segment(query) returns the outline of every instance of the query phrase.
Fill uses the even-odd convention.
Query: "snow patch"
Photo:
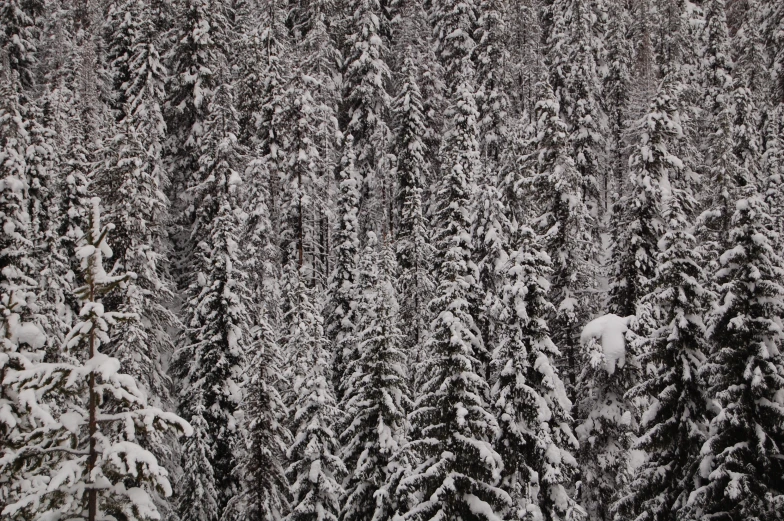
[[[626,355],[625,334],[631,321],[634,317],[633,316],[623,317],[613,314],[607,314],[593,320],[586,325],[581,333],[580,340],[583,345],[587,344],[590,339],[595,339],[600,341],[604,354],[606,371],[610,374],[614,373],[616,367],[623,367],[626,362]]]

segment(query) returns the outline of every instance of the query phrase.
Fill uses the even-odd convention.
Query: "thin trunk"
[[[88,423],[89,437],[89,450],[87,464],[87,475],[88,488],[87,492],[88,508],[88,521],[96,521],[97,513],[97,491],[93,486],[93,472],[97,458],[96,445],[97,419],[97,400],[95,372],[91,371],[89,378],[89,419]],[[89,351],[90,359],[94,358],[95,354],[95,324],[93,324],[89,338]],[[90,294],[89,298],[90,302],[94,302],[94,283],[90,281]]]

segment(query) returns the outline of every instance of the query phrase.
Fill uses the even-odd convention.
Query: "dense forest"
[[[784,520],[784,4],[774,0],[0,0],[0,518],[23,521],[769,521]]]

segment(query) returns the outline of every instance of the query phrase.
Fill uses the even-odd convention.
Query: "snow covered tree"
[[[431,0],[429,17],[433,27],[435,52],[438,59],[442,65],[446,96],[450,101],[463,80],[464,59],[473,53],[476,43],[473,38],[474,32],[477,26],[477,8],[475,0]]]
[[[136,317],[118,325],[106,347],[107,353],[119,359],[125,368],[155,399],[165,404],[170,401],[170,381],[163,368],[163,359],[169,357],[174,348],[167,331],[178,324],[177,319],[166,305],[174,299],[173,285],[164,272],[162,265],[166,251],[161,249],[167,236],[163,227],[167,224],[168,202],[163,194],[158,174],[161,160],[144,145],[149,135],[141,136],[142,129],[135,126],[132,117],[127,117],[120,126],[120,133],[108,144],[103,166],[97,169],[95,183],[97,189],[106,200],[110,200],[108,215],[115,225],[114,257],[121,267],[136,274],[123,294],[107,300],[119,311]]]
[[[36,61],[36,49],[37,35],[36,19],[43,14],[45,6],[44,2],[40,0],[25,1],[21,0],[4,0],[0,5],[0,25],[3,29],[0,33],[0,51],[4,56],[4,62],[2,66],[16,72],[22,85],[29,87],[33,85]]]
[[[480,115],[478,123],[482,156],[497,162],[507,134],[507,122],[509,107],[509,99],[506,87],[505,68],[508,61],[508,52],[506,46],[507,29],[503,2],[499,0],[481,0],[477,6],[477,26],[472,35],[477,44],[473,51],[478,81],[476,98]]]
[[[412,48],[408,46],[401,73],[401,90],[394,102],[393,108],[397,124],[395,130],[397,141],[395,145],[397,182],[397,217],[395,243],[397,262],[400,272],[397,285],[400,304],[400,321],[410,326],[405,332],[410,362],[420,362],[421,348],[428,325],[427,318],[427,307],[434,284],[430,270],[433,259],[433,249],[430,244],[423,204],[426,180],[431,177],[427,172],[433,166],[428,163],[424,140],[426,132],[421,93],[418,86],[417,69]]]
[[[580,513],[568,491],[577,465],[570,451],[577,448],[577,441],[569,428],[571,403],[553,362],[560,353],[550,338],[546,323],[554,308],[547,298],[546,278],[549,273],[549,257],[542,251],[538,250],[533,230],[524,227],[516,231],[519,249],[513,251],[504,268],[503,304],[501,332],[492,356],[493,380],[492,397],[500,429],[495,445],[504,463],[501,486],[514,501],[503,519],[571,519]]]
[[[708,396],[712,397],[716,412],[710,423],[708,438],[701,450],[700,476],[705,482],[690,496],[688,515],[693,515],[753,519],[780,519],[784,500],[784,472],[781,455],[784,439],[781,395],[784,388],[782,346],[781,318],[784,313],[784,289],[781,285],[783,261],[774,248],[777,233],[771,230],[767,205],[751,186],[743,190],[732,219],[727,249],[720,257],[721,268],[712,276],[720,292],[719,303],[707,317],[710,356],[700,372],[707,381]]]
[[[383,38],[387,21],[379,0],[348,0],[350,16],[346,47],[343,104],[341,119],[345,120],[341,127],[345,133],[353,135],[356,152],[356,169],[362,181],[361,190],[362,203],[359,217],[362,228],[369,231],[378,222],[387,232],[390,218],[388,211],[392,201],[391,185],[393,181],[389,176],[389,162],[386,154],[393,138],[387,124],[390,98],[385,89],[391,74],[386,61],[387,48]]]
[[[338,396],[342,398],[343,386],[347,372],[347,366],[357,357],[356,342],[358,285],[359,235],[358,209],[360,198],[361,177],[357,173],[355,166],[356,156],[353,147],[353,137],[350,135],[345,138],[344,151],[339,173],[339,188],[340,192],[337,211],[338,215],[337,229],[333,238],[335,246],[335,266],[330,283],[326,334],[334,341],[335,355],[334,380]]]
[[[708,413],[703,394],[704,389],[700,374],[708,352],[705,337],[704,317],[713,296],[704,286],[706,279],[696,241],[690,230],[689,215],[697,203],[689,189],[674,187],[663,203],[667,231],[661,239],[657,273],[651,284],[652,292],[643,299],[642,306],[650,306],[654,324],[650,338],[644,340],[639,360],[641,365],[649,368],[642,374],[640,383],[629,391],[629,396],[651,400],[642,416],[639,437],[634,446],[648,455],[631,483],[631,491],[612,508],[624,518],[659,521],[680,519],[679,514],[687,503],[690,495],[700,482],[700,451],[706,438]]]
[[[610,290],[610,311],[622,316],[633,315],[641,298],[650,291],[650,282],[655,274],[659,239],[665,234],[661,214],[662,191],[671,181],[677,178],[683,166],[682,160],[672,154],[670,144],[683,135],[672,91],[673,84],[666,78],[643,118],[637,122],[633,131],[639,141],[632,153],[629,164],[630,173],[629,182],[631,191],[614,205],[614,226],[617,231],[612,250],[612,274]]]
[[[217,88],[210,103],[197,175],[200,180],[191,190],[191,198],[198,203],[199,212],[191,232],[195,252],[188,269],[193,273],[183,309],[184,326],[174,358],[174,373],[180,380],[180,414],[193,424],[196,434],[183,445],[183,466],[186,476],[179,508],[181,517],[203,521],[214,521],[219,519],[231,498],[238,493],[239,483],[233,471],[236,465],[235,450],[240,438],[235,414],[240,405],[239,379],[247,354],[251,321],[248,311],[247,277],[239,255],[238,232],[241,226],[238,213],[242,180],[238,172],[240,157],[235,133],[237,128],[230,89],[224,85]],[[205,489],[211,492],[209,502],[199,499]]]
[[[247,369],[248,376],[244,383],[243,418],[244,450],[240,451],[242,460],[237,473],[241,476],[243,488],[227,508],[227,518],[263,521],[283,518],[289,511],[289,486],[285,472],[286,452],[292,438],[287,426],[288,412],[277,388],[281,378],[283,360],[277,338],[266,317],[262,316],[251,333],[250,354]]]
[[[409,418],[412,425],[411,449],[418,455],[418,466],[399,485],[401,493],[414,494],[418,499],[402,517],[407,520],[425,520],[442,517],[457,520],[493,520],[512,500],[497,486],[503,462],[491,443],[499,428],[485,397],[489,391],[488,384],[480,375],[483,370],[478,357],[485,348],[468,305],[475,269],[472,261],[470,209],[473,181],[477,169],[478,149],[472,63],[467,56],[459,73],[460,79],[449,112],[450,125],[444,143],[442,163],[446,169],[438,189],[435,240],[438,285],[430,307],[435,317],[425,348],[428,352],[419,397]]]
[[[567,364],[567,374],[570,386],[574,386],[578,370],[578,329],[590,314],[586,293],[593,281],[593,269],[591,260],[596,249],[590,233],[591,216],[583,200],[582,179],[571,154],[566,126],[559,115],[559,106],[548,84],[539,84],[539,100],[536,106],[536,132],[533,138],[530,170],[534,174],[527,180],[537,193],[544,194],[537,205],[539,212],[534,224],[541,236],[545,250],[552,260],[551,299],[556,308],[551,320],[556,342],[565,353]]]
[[[774,247],[779,248],[784,246],[784,190],[784,136],[784,104],[778,104],[774,110],[769,116],[764,130],[765,144],[765,150],[761,159],[761,171],[764,175],[760,185],[764,188],[765,201],[768,205],[770,213],[773,219],[771,223],[773,230],[778,232],[779,236],[775,238]]]
[[[394,266],[391,253],[387,248],[379,255],[376,235],[369,231],[367,243],[360,264],[360,295],[357,343],[359,357],[347,366],[347,382],[341,409],[349,420],[348,426],[340,436],[342,448],[342,458],[349,470],[340,517],[343,521],[376,520],[391,520],[397,509],[395,491],[392,485],[398,473],[394,472],[394,462],[405,440],[406,410],[411,406],[405,367],[407,360],[402,344],[403,336],[397,324],[398,307],[392,282]]]
[[[190,176],[199,171],[200,144],[209,112],[208,106],[216,88],[221,84],[221,66],[225,62],[227,21],[224,2],[216,0],[189,0],[178,11],[179,21],[176,25],[176,34],[169,58],[170,72],[165,109],[167,126],[170,132],[167,142],[167,156],[172,170],[174,186],[179,190],[190,188],[199,182]],[[188,215],[184,217],[187,223],[192,222],[192,216]]]
[[[141,521],[159,516],[151,495],[156,492],[168,496],[172,491],[167,471],[159,466],[154,455],[137,444],[137,437],[173,429],[190,435],[191,427],[177,416],[147,405],[145,393],[139,389],[133,377],[120,373],[120,361],[101,352],[101,346],[109,340],[111,326],[130,317],[124,314],[105,310],[101,300],[134,274],[115,275],[104,270],[103,259],[113,253],[105,240],[112,225],[101,226],[98,198],[94,198],[90,224],[78,251],[85,283],[76,293],[83,305],[79,320],[67,336],[63,348],[68,361],[44,362],[36,352],[44,343],[43,334],[31,324],[20,323],[13,296],[4,293],[6,346],[16,339],[27,343],[30,349],[12,349],[3,353],[3,385],[13,392],[3,395],[16,397],[11,407],[18,412],[17,421],[3,424],[11,429],[3,447],[2,474],[6,477],[12,500],[5,505],[3,515],[13,519],[37,519],[53,517],[83,517],[90,521],[112,517]]]
[[[621,3],[613,1],[608,4],[608,15],[607,32],[604,37],[606,51],[607,71],[602,80],[602,105],[608,120],[608,134],[607,142],[609,155],[608,164],[613,173],[610,186],[615,193],[621,194],[627,164],[624,138],[626,129],[628,106],[632,85],[633,49],[627,35],[630,23],[630,15]],[[608,202],[613,204],[614,200]]]
[[[622,497],[635,471],[631,451],[639,421],[636,404],[626,394],[637,383],[640,371],[635,340],[627,337],[628,326],[634,317],[620,317],[610,313],[593,320],[586,325],[581,335],[581,342],[585,347],[588,361],[579,377],[577,386],[580,390],[576,410],[577,424],[575,431],[580,444],[577,458],[580,471],[580,485],[579,498],[581,506],[588,512],[588,519],[608,520],[613,519],[611,508],[614,502]]]
[[[324,335],[321,313],[312,301],[312,291],[306,287],[302,271],[293,264],[288,265],[286,274],[291,290],[286,297],[288,310],[284,318],[287,329],[284,335],[283,344],[287,353],[291,375],[291,386],[293,415],[290,421],[290,428],[294,439],[287,452],[289,464],[286,471],[289,480],[292,499],[291,510],[285,519],[289,521],[337,521],[340,508],[340,499],[343,492],[340,482],[346,474],[346,469],[340,457],[340,447],[334,429],[340,415],[330,381],[330,356],[327,339]]]

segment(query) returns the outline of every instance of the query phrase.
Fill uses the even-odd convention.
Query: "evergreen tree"
[[[473,51],[478,81],[476,97],[480,115],[478,123],[482,156],[492,161],[497,161],[503,148],[507,132],[507,123],[509,104],[505,74],[505,68],[509,58],[506,44],[507,30],[503,3],[498,0],[481,0],[477,6],[477,26],[473,34],[476,45]]]
[[[293,398],[292,403],[293,414],[290,426],[294,439],[287,452],[289,464],[285,472],[289,478],[292,501],[292,509],[285,519],[291,521],[337,521],[340,507],[340,498],[343,492],[340,482],[347,471],[339,455],[340,447],[333,429],[339,419],[339,413],[330,382],[330,358],[327,339],[324,335],[321,314],[312,301],[312,292],[306,287],[301,270],[290,264],[286,273],[291,289],[286,297],[288,310],[284,320],[288,328],[284,338],[284,345],[289,357]]]
[[[3,304],[9,313],[4,315],[5,347],[21,337],[32,350],[10,349],[3,358],[3,384],[12,391],[3,395],[17,397],[12,406],[18,413],[19,422],[3,423],[11,429],[4,445],[1,472],[7,477],[13,501],[5,506],[3,515],[13,519],[46,518],[80,516],[92,521],[110,516],[132,520],[143,520],[159,516],[151,495],[157,491],[168,497],[172,491],[166,470],[159,466],[154,456],[135,442],[136,436],[174,429],[190,434],[191,427],[177,416],[147,405],[145,396],[132,377],[119,372],[120,362],[101,352],[101,346],[108,341],[111,326],[130,317],[121,313],[105,311],[101,300],[134,274],[114,275],[103,270],[103,258],[112,256],[106,237],[112,226],[101,226],[98,198],[94,198],[89,228],[78,251],[85,283],[76,293],[83,305],[79,320],[67,337],[63,349],[67,354],[68,361],[45,363],[34,353],[45,343],[42,332],[34,326],[19,322],[18,303],[12,293],[4,293]]]
[[[418,466],[400,484],[401,493],[414,493],[420,500],[403,515],[404,519],[419,520],[438,518],[461,520],[493,520],[512,500],[497,485],[503,462],[490,443],[499,428],[484,398],[489,390],[486,381],[479,375],[483,369],[477,356],[484,348],[468,304],[474,277],[470,236],[470,204],[478,157],[478,149],[472,63],[466,56],[449,115],[450,126],[445,139],[442,164],[448,168],[439,186],[435,245],[438,259],[437,278],[439,282],[430,306],[435,316],[426,346],[430,356],[425,365],[419,397],[409,418],[413,429],[411,447],[419,457]]]
[[[244,448],[240,453],[243,458],[238,471],[243,483],[242,493],[237,495],[228,508],[227,518],[244,519],[255,521],[282,519],[290,509],[288,483],[285,473],[286,451],[291,441],[291,434],[287,427],[288,412],[277,388],[282,374],[282,357],[276,336],[266,317],[262,316],[252,332],[247,379],[244,383],[243,420]]]
[[[353,137],[350,135],[345,138],[343,157],[339,173],[340,178],[338,208],[338,222],[334,240],[336,253],[335,266],[329,287],[330,303],[326,332],[334,343],[335,351],[334,381],[338,396],[342,398],[343,386],[347,372],[347,366],[357,357],[356,342],[358,285],[359,237],[358,211],[360,196],[361,179],[355,168],[356,157],[353,147]]]
[[[492,361],[494,382],[492,394],[500,429],[496,447],[504,463],[501,486],[514,501],[504,519],[570,519],[580,513],[568,491],[571,478],[576,470],[576,461],[569,451],[577,448],[577,441],[569,428],[571,403],[554,365],[555,358],[560,354],[550,338],[546,320],[554,309],[547,297],[546,277],[549,271],[549,259],[545,253],[537,249],[533,231],[525,227],[517,230],[519,249],[513,252],[504,269],[503,305],[500,339],[495,348]]]
[[[389,209],[392,203],[391,184],[393,180],[389,176],[389,163],[386,155],[392,139],[390,131],[386,123],[390,100],[385,88],[391,74],[386,61],[387,50],[383,36],[386,31],[386,21],[379,0],[349,0],[348,5],[350,16],[346,46],[342,118],[346,121],[341,125],[346,134],[353,135],[356,152],[356,169],[362,181],[361,191],[360,224],[364,229],[372,229],[372,223],[380,223],[385,234],[389,229]]]
[[[581,336],[581,341],[585,347],[587,362],[579,377],[577,385],[581,392],[576,404],[577,425],[574,429],[580,444],[577,458],[580,475],[579,499],[588,514],[588,518],[607,521],[613,519],[612,505],[624,496],[635,471],[630,450],[635,442],[634,434],[639,424],[637,405],[626,393],[638,383],[640,371],[639,356],[639,340],[627,332],[627,328],[633,317],[620,317],[611,314],[600,317],[587,324]]]
[[[664,233],[662,219],[660,214],[662,191],[678,174],[684,163],[670,151],[670,144],[682,135],[677,109],[672,94],[673,83],[665,79],[645,116],[636,123],[634,131],[639,140],[630,159],[630,192],[617,202],[614,209],[615,227],[618,231],[612,250],[613,269],[610,290],[610,311],[622,316],[635,315],[639,300],[650,290],[650,282],[655,276],[658,241]]]
[[[36,45],[38,29],[36,25],[36,18],[43,13],[45,5],[43,1],[37,0],[28,1],[18,0],[4,0],[0,5],[0,25],[3,29],[0,33],[0,53],[4,54],[3,67],[7,67],[18,74],[19,80],[25,87],[31,87],[34,81],[34,67],[36,63]]]
[[[708,438],[702,449],[701,476],[706,482],[690,497],[688,515],[723,516],[747,519],[780,519],[784,496],[784,487],[781,450],[784,440],[781,426],[784,419],[779,397],[783,388],[780,321],[783,312],[782,259],[774,249],[776,233],[770,229],[768,207],[752,188],[745,188],[732,218],[727,250],[720,257],[721,268],[712,276],[720,292],[719,303],[708,316],[709,357],[701,372],[708,384],[708,396],[712,396],[718,413],[711,419]]]
[[[473,37],[477,24],[477,7],[474,0],[431,0],[429,17],[433,28],[435,53],[442,66],[446,97],[450,100],[463,80],[464,59],[472,54],[476,45]]]
[[[189,269],[194,273],[187,293],[183,313],[185,328],[181,334],[174,361],[174,373],[180,380],[180,414],[190,420],[197,434],[185,443],[183,449],[183,468],[187,476],[180,502],[180,517],[210,521],[219,519],[228,503],[238,492],[239,483],[235,474],[238,428],[235,414],[240,405],[239,378],[248,349],[250,321],[245,273],[239,254],[238,231],[241,225],[238,214],[242,180],[237,170],[240,165],[239,149],[236,140],[236,123],[230,89],[224,85],[217,89],[209,105],[210,114],[203,139],[198,176],[202,181],[192,188],[191,197],[198,202],[199,213],[191,233],[195,246],[194,257]],[[199,499],[203,490],[211,490],[212,499],[206,502]]]
[[[643,520],[677,520],[691,493],[699,483],[700,450],[706,438],[708,411],[704,404],[703,383],[699,375],[707,355],[703,318],[713,296],[704,286],[706,279],[695,238],[690,232],[688,216],[697,203],[689,189],[674,188],[664,202],[667,231],[661,240],[657,274],[652,282],[653,291],[643,299],[643,305],[651,308],[654,324],[650,338],[645,340],[639,359],[641,364],[651,368],[642,375],[641,382],[629,391],[630,396],[651,400],[642,419],[635,447],[648,455],[631,484],[630,494],[620,500],[614,509],[625,518]]]
[[[392,471],[395,459],[405,441],[406,411],[410,404],[405,368],[407,359],[402,348],[402,334],[397,325],[397,303],[391,279],[395,265],[387,248],[380,256],[375,235],[370,231],[360,264],[360,295],[357,343],[359,357],[346,368],[348,380],[341,407],[350,422],[340,437],[342,448],[342,458],[349,470],[349,478],[346,483],[340,518],[346,521],[372,519],[380,521],[391,520],[397,509],[396,499],[392,486],[396,473]]]
[[[531,169],[534,173],[529,181],[537,192],[546,195],[540,199],[540,212],[534,224],[541,235],[545,250],[552,260],[551,291],[551,300],[555,306],[552,322],[555,333],[555,340],[565,352],[569,384],[573,387],[578,373],[578,328],[588,317],[590,310],[585,293],[592,283],[593,274],[590,260],[596,250],[590,232],[591,217],[582,197],[582,180],[571,154],[566,126],[559,115],[559,107],[548,84],[544,83],[539,86],[540,96],[536,106],[536,132],[531,146],[533,150]]]
[[[404,332],[409,349],[409,360],[416,363],[421,361],[421,350],[428,325],[427,316],[427,307],[434,284],[430,270],[433,259],[433,249],[429,242],[429,234],[423,206],[426,180],[431,177],[427,172],[431,166],[427,160],[425,138],[426,131],[421,94],[418,84],[417,71],[412,48],[408,46],[401,74],[401,90],[394,102],[394,112],[398,123],[395,130],[397,137],[395,151],[397,159],[397,220],[395,245],[397,262],[400,271],[397,288],[400,302],[400,321],[411,326]]]

